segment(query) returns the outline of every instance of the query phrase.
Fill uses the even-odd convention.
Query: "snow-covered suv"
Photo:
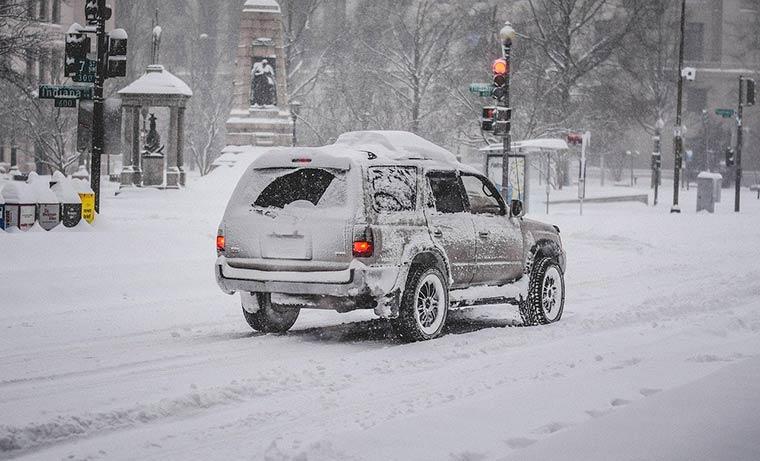
[[[342,135],[335,144],[323,147],[273,150],[258,157],[239,181],[220,225],[217,243],[216,281],[227,294],[241,293],[244,317],[254,330],[280,333],[292,327],[302,308],[330,309],[345,312],[357,309],[373,309],[379,317],[389,318],[398,335],[410,341],[430,339],[441,334],[450,308],[484,304],[509,303],[518,305],[525,324],[544,324],[558,321],[563,313],[565,256],[557,227],[523,219],[522,204],[516,201],[508,207],[493,184],[477,171],[457,161],[450,152],[409,132],[355,132]]]

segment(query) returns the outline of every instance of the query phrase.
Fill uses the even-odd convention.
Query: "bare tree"
[[[422,111],[424,106],[439,108],[433,100],[436,86],[442,86],[441,78],[453,69],[454,61],[450,50],[458,34],[458,18],[455,7],[451,3],[433,0],[420,0],[399,5],[392,9],[379,9],[376,13],[385,15],[391,22],[385,33],[386,37],[382,47],[365,39],[361,39],[361,44],[380,61],[368,69],[375,81],[382,85],[397,102],[401,113],[406,112],[406,123],[409,130],[416,133],[420,132],[423,119],[437,113],[433,110]]]
[[[219,156],[220,148],[221,134],[225,117],[229,109],[229,101],[218,100],[214,103],[212,107],[207,107],[203,110],[199,111],[200,117],[196,117],[191,125],[191,134],[189,138],[189,145],[193,160],[198,167],[201,176],[204,176],[211,172],[213,161]]]
[[[23,80],[23,75],[16,70],[15,65],[27,59],[27,54],[39,48],[49,37],[43,28],[39,26],[38,19],[33,13],[34,2],[30,2],[26,0],[5,0],[0,3],[0,79],[15,82]]]

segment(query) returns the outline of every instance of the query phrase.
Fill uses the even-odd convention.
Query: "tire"
[[[564,307],[565,293],[564,275],[558,264],[550,258],[541,258],[532,265],[530,276],[527,300],[523,300],[520,304],[520,313],[524,326],[545,325],[557,322],[561,319]]]
[[[253,314],[243,308],[244,317],[251,328],[262,333],[283,333],[289,330],[295,323],[300,313],[300,308],[290,307],[280,307],[271,303],[271,293],[256,293],[256,297],[259,305],[259,310]]]
[[[404,341],[411,342],[430,340],[441,335],[446,321],[449,303],[449,295],[447,281],[442,272],[437,268],[422,266],[413,266],[409,275],[407,281],[401,301],[398,318],[391,320],[391,324],[397,335]]]

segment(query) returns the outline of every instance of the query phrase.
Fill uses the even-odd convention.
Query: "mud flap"
[[[381,318],[391,319],[399,317],[401,290],[397,288],[392,292],[383,296],[382,298],[378,299],[377,305],[374,310],[375,314]]]

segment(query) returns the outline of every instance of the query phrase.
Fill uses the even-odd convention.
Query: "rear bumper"
[[[392,291],[395,286],[399,268],[391,266],[372,267],[359,263],[353,263],[348,269],[337,271],[312,272],[300,271],[266,271],[231,267],[223,255],[217,259],[215,266],[216,280],[222,291],[231,294],[239,292],[279,293],[293,295],[305,295],[343,297],[356,297],[368,295],[378,298]]]

